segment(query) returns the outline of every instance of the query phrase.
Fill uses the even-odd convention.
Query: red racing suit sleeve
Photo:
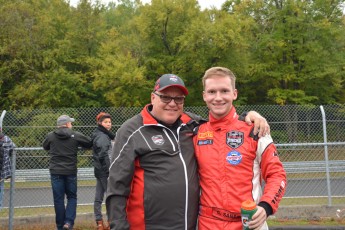
[[[262,178],[265,182],[265,186],[262,197],[260,198],[260,202],[264,202],[270,205],[272,209],[273,213],[268,213],[268,215],[276,212],[278,208],[280,202],[285,192],[287,183],[286,180],[286,173],[283,167],[282,163],[279,158],[277,150],[270,135],[266,135],[266,136],[259,138],[258,142],[257,151],[257,156],[262,158],[260,159],[261,165],[260,164]]]

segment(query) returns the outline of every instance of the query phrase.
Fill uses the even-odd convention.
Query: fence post
[[[331,206],[332,206],[331,185],[330,184],[329,163],[328,156],[327,132],[326,119],[326,118],[323,106],[321,104],[320,108],[322,115],[323,130],[324,144],[325,163],[326,169],[327,187],[328,197],[328,205]]]
[[[0,133],[2,130],[2,125],[4,117],[6,113],[6,110],[3,110],[3,111],[0,118]]]

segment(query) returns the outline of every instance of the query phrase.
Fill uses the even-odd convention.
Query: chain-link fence
[[[295,204],[300,197],[305,202],[307,197],[313,203],[324,205],[332,205],[332,203],[345,204],[345,131],[345,105],[310,106],[292,105],[285,106],[271,105],[263,105],[259,106],[237,106],[237,112],[255,110],[267,118],[271,127],[271,134],[278,148],[281,159],[287,172],[288,182],[287,190],[282,205]],[[53,201],[48,168],[48,154],[41,147],[45,135],[56,128],[56,118],[62,114],[67,114],[75,118],[73,129],[90,136],[96,125],[95,117],[99,112],[104,111],[112,115],[113,130],[114,134],[124,121],[140,112],[141,108],[69,108],[63,109],[28,110],[8,111],[3,121],[3,130],[9,136],[17,146],[15,162],[16,166],[14,186],[15,190],[13,197],[14,216],[35,215],[42,213],[53,213]],[[93,212],[93,202],[95,190],[95,180],[93,176],[91,150],[84,150],[79,152],[78,161],[78,212]],[[0,218],[8,216],[10,201],[10,182],[5,182],[4,209],[0,214]],[[208,111],[206,107],[186,107],[185,110],[207,117]]]

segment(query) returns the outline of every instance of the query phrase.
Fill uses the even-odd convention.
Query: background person
[[[199,185],[196,160],[194,154],[193,139],[194,129],[202,119],[194,114],[183,112],[184,101],[189,92],[181,78],[173,74],[164,74],[157,80],[151,95],[151,104],[145,106],[141,113],[126,121],[117,132],[112,157],[109,173],[106,203],[108,218],[111,223],[111,229],[133,229],[168,230],[195,229],[198,213]],[[268,124],[264,122],[260,124]]]
[[[241,203],[246,200],[255,201],[258,205],[258,209],[249,223],[250,229],[268,229],[266,222],[267,217],[277,211],[279,203],[283,196],[286,188],[286,174],[272,139],[268,134],[260,138],[253,134],[253,127],[249,126],[244,122],[239,120],[233,102],[237,97],[237,91],[235,87],[235,76],[229,69],[222,67],[213,67],[206,71],[202,80],[204,88],[203,98],[209,109],[209,121],[199,126],[198,133],[194,138],[195,152],[199,168],[200,183],[201,187],[200,208],[198,226],[199,230],[213,229],[218,230],[242,230],[242,225],[240,211]],[[261,179],[265,180],[265,188],[262,192]]]
[[[78,147],[91,148],[92,142],[90,138],[77,131],[72,131],[72,123],[76,120],[66,115],[61,115],[57,120],[57,129],[47,134],[46,138],[43,142],[43,148],[49,151],[49,168],[51,176],[51,184],[53,193],[55,214],[56,214],[56,225],[58,230],[65,229],[73,229],[74,222],[76,217],[77,197],[77,159]],[[67,203],[66,208],[64,202],[65,194],[67,198]]]
[[[0,129],[0,209],[1,211],[3,205],[4,185],[5,180],[11,178],[12,174],[11,167],[11,161],[10,159],[12,155],[15,145],[12,141],[8,136],[3,134]]]
[[[94,170],[94,174],[96,178],[96,189],[94,203],[94,213],[97,226],[97,230],[106,230],[110,229],[108,222],[103,222],[102,208],[102,204],[107,187],[107,179],[109,174],[110,160],[110,156],[112,149],[112,145],[111,143],[115,136],[111,131],[112,125],[111,118],[110,114],[104,112],[100,112],[96,117],[97,127],[92,134],[91,137],[93,144],[92,151],[93,149],[93,157],[92,155]]]

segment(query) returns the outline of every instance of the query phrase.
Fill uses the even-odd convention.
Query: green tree
[[[246,86],[246,92],[251,92],[248,97],[250,103],[297,104],[306,104],[310,103],[323,104],[336,103],[343,94],[344,67],[344,52],[337,52],[344,49],[344,25],[341,21],[342,15],[340,4],[344,1],[311,1],[289,0],[267,1],[228,1],[228,10],[232,13],[242,14],[255,19],[256,25],[253,29],[252,52],[254,60],[251,66],[251,79]],[[260,99],[254,95],[261,95]]]
[[[8,90],[7,104],[12,108],[27,107],[55,107],[100,106],[97,95],[92,89],[93,79],[89,72],[90,65],[87,61],[91,56],[96,55],[101,41],[103,28],[100,14],[103,10],[102,6],[96,5],[92,8],[90,2],[86,1],[81,2],[76,9],[70,7],[66,2],[59,0],[48,1],[44,0],[33,0],[35,1],[8,4],[3,10],[9,14],[6,18],[10,18],[14,21],[10,24],[7,37],[14,38],[11,42],[17,51],[2,63],[1,70],[5,77],[13,81],[13,87]],[[12,24],[16,25],[18,33],[13,37]],[[13,64],[19,66],[14,68]]]
[[[152,0],[152,4],[142,4],[140,0],[122,0],[103,6],[100,1],[82,0],[74,7],[63,0],[0,0],[0,103],[4,109],[59,107],[142,106],[150,101],[148,96],[156,79],[164,73],[174,73],[183,78],[190,92],[185,105],[203,105],[201,79],[205,70],[213,66],[224,66],[233,70],[237,77],[237,87],[240,93],[236,104],[332,104],[345,102],[345,19],[341,7],[344,1],[338,0],[317,0],[313,1],[291,0],[227,0],[220,9],[201,10],[197,0]]]

